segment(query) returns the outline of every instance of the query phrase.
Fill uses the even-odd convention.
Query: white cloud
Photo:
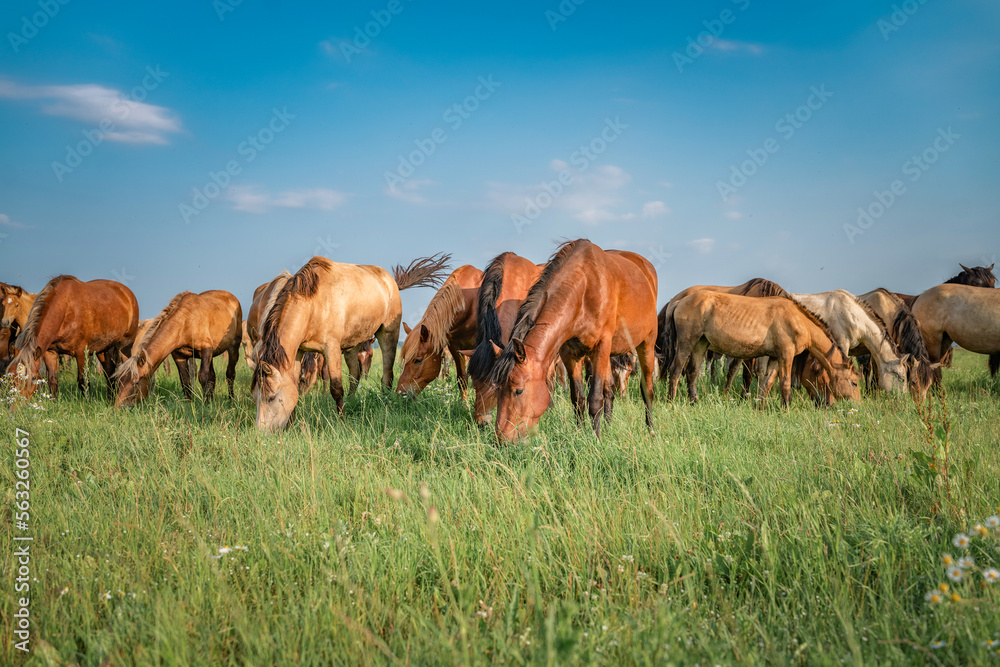
[[[735,221],[743,218],[743,214],[739,211],[735,210],[725,211],[725,216],[727,219]]]
[[[284,208],[322,210],[333,210],[346,202],[348,195],[331,189],[321,188],[289,190],[273,194],[263,191],[257,186],[243,186],[232,188],[228,196],[229,201],[233,203],[233,208],[244,212],[260,214],[276,208]]]
[[[13,220],[6,214],[0,214],[0,225],[13,228],[18,228],[22,229],[27,227],[24,224]]]
[[[167,144],[167,134],[181,132],[181,124],[175,113],[167,108],[133,100],[120,91],[95,84],[42,86],[24,85],[5,79],[0,79],[0,98],[20,100],[41,100],[41,112],[47,115],[66,117],[97,127],[103,122],[113,124],[112,130],[104,133],[104,138],[110,141],[138,144]]]
[[[386,187],[384,193],[390,197],[406,202],[414,204],[427,204],[430,202],[418,191],[427,186],[435,183],[428,179],[407,179],[399,186],[393,184]]]
[[[761,55],[764,51],[763,46],[759,44],[734,40],[716,39],[708,47],[718,51],[729,53],[748,53],[752,55]]]
[[[708,254],[713,250],[715,243],[715,239],[709,238],[702,238],[689,241],[686,245],[691,247],[697,252],[701,254]]]
[[[651,201],[644,204],[641,213],[642,218],[650,219],[653,218],[668,214],[670,211],[663,201]]]

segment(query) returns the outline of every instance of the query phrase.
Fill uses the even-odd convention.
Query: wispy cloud
[[[734,40],[715,39],[708,47],[720,52],[737,54],[742,53],[758,56],[764,54],[764,47],[757,43]]]
[[[95,126],[105,122],[113,124],[112,130],[102,133],[105,139],[116,142],[138,144],[167,144],[167,134],[180,132],[182,128],[176,113],[164,107],[132,100],[120,91],[95,84],[57,85],[24,85],[5,79],[0,79],[0,98],[19,100],[41,100],[40,110],[43,114],[70,118]]]
[[[663,201],[651,201],[645,203],[642,208],[641,217],[646,219],[650,219],[662,216],[668,214],[670,211]]]
[[[259,186],[253,185],[232,188],[227,199],[232,203],[235,210],[258,214],[279,208],[322,210],[332,210],[347,202],[348,195],[331,189],[323,188],[288,190],[279,193],[271,194],[263,190]]]
[[[430,203],[428,199],[419,192],[424,188],[435,183],[428,179],[411,179],[406,180],[399,186],[393,184],[386,187],[384,193],[390,197],[413,204],[425,205]]]
[[[27,228],[27,225],[13,220],[6,214],[0,214],[0,225],[12,228],[16,228],[21,229]]]
[[[714,238],[701,238],[690,241],[686,244],[700,254],[709,254],[713,249],[716,242]]]

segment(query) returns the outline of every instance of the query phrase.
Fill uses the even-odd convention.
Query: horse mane
[[[910,308],[900,296],[882,287],[872,290],[881,294],[892,302],[896,307],[896,315],[891,325],[888,329],[891,337],[898,351],[903,354],[909,354],[915,361],[911,369],[916,372],[921,383],[926,384],[932,379],[938,379],[941,371],[932,369],[928,351],[917,321]]]
[[[5,294],[11,295],[19,298],[27,292],[20,286],[0,282],[0,291]]]
[[[945,282],[945,284],[959,284],[963,285],[994,288],[997,278],[992,272],[990,268],[981,266],[969,268],[962,266],[963,270],[957,275]]]
[[[451,259],[451,254],[439,253],[430,257],[415,259],[405,268],[400,265],[393,266],[392,274],[399,290],[404,290],[412,287],[423,286],[430,286],[435,287],[441,284],[449,268],[448,264]]]
[[[285,366],[288,362],[288,357],[280,342],[278,330],[284,310],[290,298],[294,296],[311,297],[317,293],[322,274],[331,272],[332,263],[329,259],[317,256],[313,258],[288,279],[278,292],[269,299],[267,311],[259,329],[260,333],[258,361],[252,377],[251,390],[266,379],[262,369],[264,364],[275,366]]]
[[[746,283],[744,294],[748,293],[752,288],[758,288],[761,292],[761,297],[770,297],[774,296],[789,297],[789,293],[778,284],[766,279],[757,277],[752,279]]]
[[[431,345],[434,353],[439,354],[445,349],[448,340],[447,336],[453,325],[458,314],[464,310],[465,302],[462,290],[453,271],[429,303],[423,317],[413,330],[414,331],[422,325],[427,327],[429,332]],[[408,335],[402,347],[402,355],[404,359],[408,358],[419,337]]]
[[[133,350],[133,354],[120,365],[112,378],[119,379],[127,376],[128,381],[135,382],[139,380],[140,374],[138,360],[140,353],[144,351],[153,340],[163,323],[177,312],[184,297],[193,294],[189,291],[184,291],[173,297],[166,307],[152,320],[146,332]]]
[[[795,300],[790,295],[782,297],[777,297],[786,299],[792,303],[814,324],[820,327],[823,332],[833,342],[833,336],[829,325],[818,315]]]
[[[864,311],[866,315],[874,321],[879,328],[883,335],[883,339],[888,343],[895,354],[900,357],[900,349],[896,342],[890,334],[889,327],[885,321],[866,303],[853,294],[842,290],[852,298],[855,304],[859,306]]]
[[[519,308],[509,340],[523,340],[529,331],[534,327],[538,314],[545,302],[547,290],[553,279],[576,249],[580,243],[587,241],[585,238],[572,241],[563,242],[551,257]],[[517,361],[513,348],[509,342],[497,359],[490,376],[491,385],[500,385],[507,381]]]
[[[15,345],[20,351],[16,359],[21,363],[27,363],[37,345],[37,333],[41,320],[49,305],[50,300],[56,288],[63,282],[67,280],[78,280],[72,275],[61,275],[51,279],[37,295],[31,308],[25,325],[15,341]]]
[[[478,296],[476,346],[468,365],[468,373],[475,380],[481,382],[487,381],[496,360],[492,344],[502,344],[502,331],[497,311],[497,302],[502,291],[506,263],[508,258],[515,253],[505,252],[496,256],[489,264],[484,272]]]

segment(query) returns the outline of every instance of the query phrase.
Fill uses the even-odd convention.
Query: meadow
[[[508,664],[714,665],[971,664],[987,661],[1000,629],[1000,584],[985,584],[984,569],[1000,565],[996,530],[975,525],[1000,512],[1000,379],[990,380],[983,357],[959,352],[945,375],[947,418],[932,420],[932,441],[909,396],[866,395],[862,401],[818,410],[798,391],[785,411],[774,394],[765,410],[702,383],[700,404],[667,403],[658,384],[654,436],[645,429],[635,381],[599,440],[574,422],[565,392],[559,391],[535,438],[498,449],[490,432],[478,430],[452,379],[433,383],[416,401],[380,390],[380,359],[339,418],[329,395],[316,388],[300,402],[295,423],[281,435],[257,433],[247,367],[241,362],[234,402],[219,384],[214,402],[182,400],[177,374],[159,377],[155,396],[135,409],[113,411],[96,376],[91,397],[80,397],[70,370],[62,371],[63,396],[1,410],[7,447],[3,459],[4,543],[14,544],[14,428],[31,433],[31,664]],[[0,561],[7,593],[0,597],[3,664],[26,660],[14,647],[15,560],[9,547]],[[947,578],[944,553],[976,559],[955,582]],[[926,597],[942,582],[951,586],[939,603]],[[971,535],[967,549],[952,544],[957,533]]]

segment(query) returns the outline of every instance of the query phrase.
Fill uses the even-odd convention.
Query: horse
[[[637,253],[617,250],[605,251],[585,238],[563,243],[556,251],[520,306],[508,343],[502,350],[496,345],[497,357],[489,379],[496,392],[498,409],[495,429],[499,442],[510,442],[526,436],[536,425],[550,403],[551,392],[548,381],[556,355],[560,356],[571,374],[570,395],[578,421],[588,409],[594,433],[600,438],[601,417],[611,420],[614,396],[611,379],[611,356],[634,352],[638,357],[643,377],[641,385],[648,428],[652,431],[653,369],[657,331],[656,314],[657,276],[652,264]],[[585,359],[591,366],[589,398],[584,399],[581,367]]]
[[[375,338],[373,337],[361,344],[358,353],[358,358],[362,377],[366,379],[370,371],[374,355],[373,345]]]
[[[283,272],[270,281],[262,284],[255,289],[251,305],[247,315],[243,337],[246,346],[245,357],[247,363],[252,371],[256,365],[256,357],[254,349],[260,338],[260,327],[269,306],[273,305],[273,301],[282,288],[293,275],[287,271]]]
[[[342,351],[349,350],[346,359],[350,372],[350,391],[354,391],[360,379],[360,366],[357,355],[360,345],[375,335],[382,351],[383,385],[391,390],[402,308],[399,291],[417,286],[435,286],[441,283],[450,255],[438,255],[413,261],[407,268],[396,266],[392,275],[381,267],[338,263],[323,257],[315,256],[290,278],[272,299],[260,329],[261,337],[256,349],[257,361],[251,383],[251,390],[257,406],[257,428],[273,432],[287,426],[298,400],[298,369],[295,364],[307,350],[322,352],[331,371],[340,371]],[[343,414],[343,386],[340,372],[330,372],[330,391],[339,413]]]
[[[832,338],[838,349],[844,357],[866,353],[870,354],[875,363],[878,374],[878,386],[883,390],[889,392],[901,390],[908,386],[908,376],[909,356],[900,354],[889,335],[885,324],[875,312],[862,303],[852,294],[843,289],[813,294],[790,294],[792,299],[820,318],[829,328]]]
[[[931,361],[939,361],[951,347],[952,342],[971,352],[989,355],[989,368],[991,377],[995,376],[1000,366],[1000,291],[957,284],[946,283],[925,291],[916,298],[912,310],[916,318]]]
[[[33,395],[40,365],[44,357],[50,388],[54,397],[58,395],[57,356],[45,354],[50,351],[76,358],[78,386],[83,393],[88,387],[85,373],[88,350],[100,355],[106,378],[109,399],[113,397],[112,379],[122,351],[131,349],[138,326],[138,304],[132,291],[119,282],[101,279],[83,282],[72,276],[60,275],[49,281],[34,300],[25,323],[15,343],[19,351],[7,369],[7,373],[17,373],[21,392],[27,399]]]
[[[234,383],[242,336],[242,309],[237,298],[225,290],[211,290],[197,294],[186,291],[175,296],[161,313],[149,323],[147,330],[133,350],[133,355],[120,366],[115,377],[119,383],[119,393],[115,404],[117,408],[134,405],[148,396],[153,375],[162,362],[170,355],[177,367],[183,393],[188,400],[194,400],[188,362],[196,357],[200,359],[201,364],[198,376],[206,402],[214,396],[215,376],[213,358],[228,352],[226,375],[230,398],[234,398]]]
[[[493,420],[493,413],[496,406],[496,396],[490,379],[498,354],[497,349],[507,345],[521,305],[526,298],[531,287],[539,278],[545,265],[538,265],[512,252],[505,252],[496,256],[486,267],[478,294],[475,346],[471,352],[464,350],[462,354],[469,357],[468,372],[472,379],[475,392],[474,420],[481,427],[488,426]],[[460,357],[455,357],[456,365]]]
[[[631,353],[616,355],[611,358],[611,368],[613,379],[613,389],[616,394],[624,396],[627,391],[627,387],[629,378],[634,371],[637,360],[636,354]]]
[[[674,400],[682,373],[686,376],[690,402],[698,402],[696,383],[704,356],[709,348],[737,359],[769,358],[765,380],[759,384],[758,395],[762,406],[776,378],[780,380],[782,405],[788,406],[790,400],[793,359],[807,350],[830,376],[831,389],[836,397],[860,399],[856,373],[832,340],[829,330],[821,320],[791,299],[781,297],[759,298],[702,290],[682,299],[674,309],[663,336],[669,367],[669,399]]]
[[[457,379],[463,400],[467,397],[468,382],[464,358],[460,353],[461,349],[474,347],[476,337],[477,298],[484,273],[472,265],[463,265],[451,273],[431,300],[421,320],[412,328],[404,322],[402,326],[407,335],[401,350],[404,366],[397,385],[397,393],[416,396],[441,373],[445,349],[449,350],[456,364]]]
[[[299,394],[302,395],[308,392],[315,384],[320,379],[325,392],[328,388],[330,379],[330,371],[322,354],[315,352],[305,352],[302,357],[299,384]],[[374,354],[372,345],[375,339],[371,338],[360,345],[357,355],[362,377],[366,377],[369,373]]]
[[[970,268],[960,264],[962,271],[955,276],[947,280],[943,284],[955,284],[979,287],[995,288],[997,281],[997,277],[992,273],[995,263],[987,267],[974,267]],[[897,296],[902,299],[907,306],[912,309],[913,304],[919,295],[910,295],[899,293],[893,293]]]

